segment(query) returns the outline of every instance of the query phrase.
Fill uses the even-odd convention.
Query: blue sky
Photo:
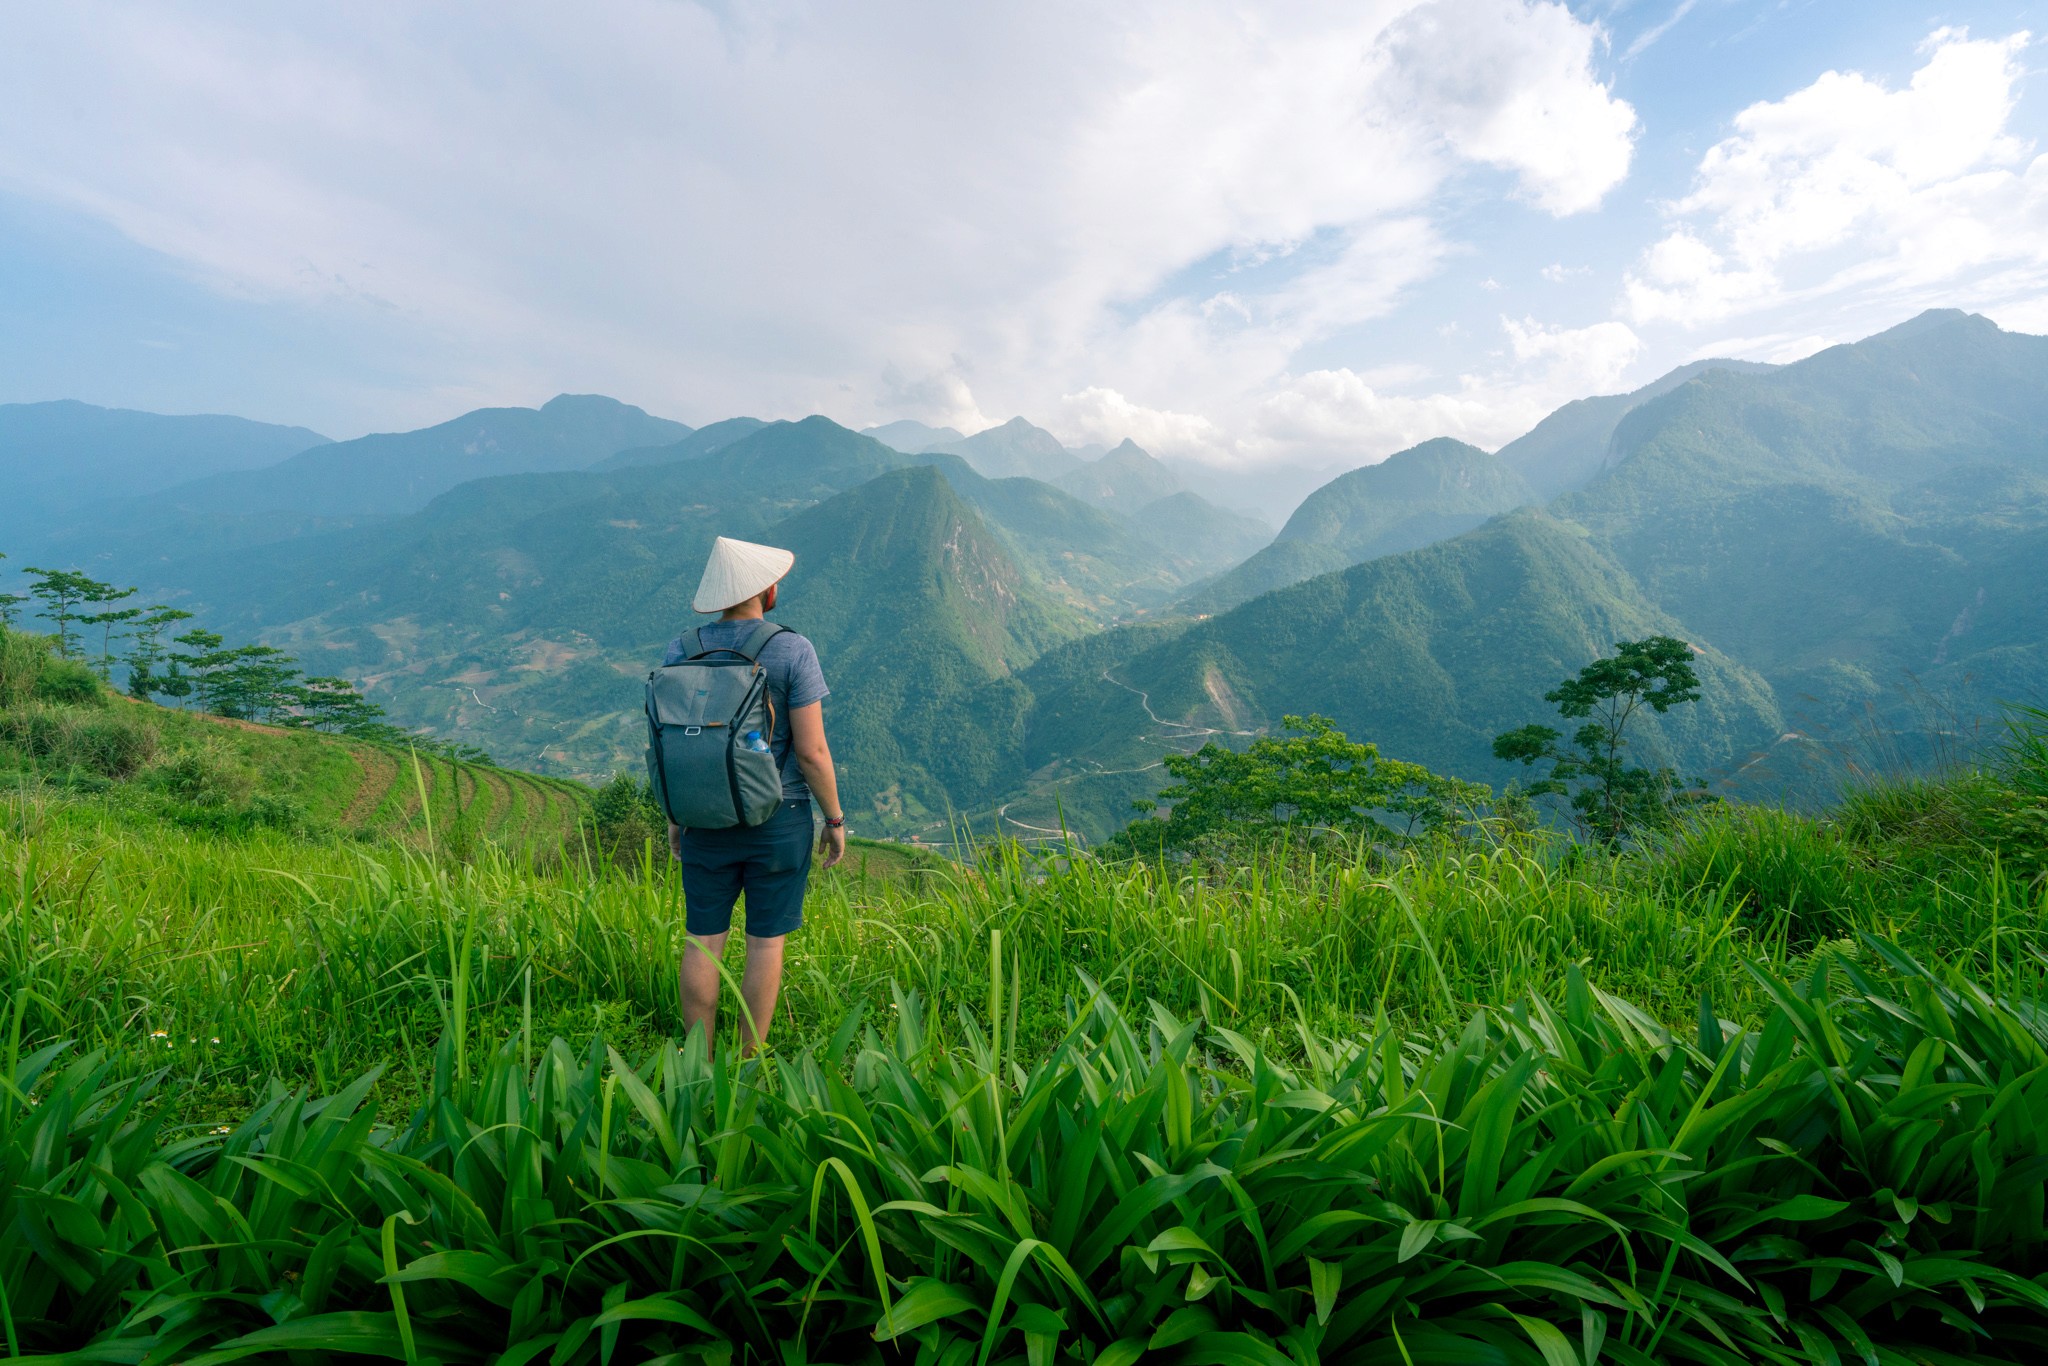
[[[477,406],[602,391],[688,422],[821,411],[857,426],[905,416],[969,427],[1021,413],[1075,442],[1133,437],[1152,450],[1221,463],[1361,463],[1439,433],[1496,446],[1566,399],[1631,387],[1701,354],[1788,360],[1943,304],[1977,309],[2013,329],[2048,332],[2048,17],[2039,5],[1760,0],[1354,0],[1341,4],[693,4],[298,7],[162,3],[8,7],[0,33],[0,402],[65,397],[172,412],[222,411],[313,426],[337,437],[422,425]]]

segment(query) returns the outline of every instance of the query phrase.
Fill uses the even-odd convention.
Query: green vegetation
[[[814,1051],[741,1071],[710,1062],[701,1041],[632,1063],[617,1051],[519,1035],[481,1057],[447,1037],[411,1121],[380,1129],[369,1075],[324,1102],[278,1092],[240,1123],[161,1145],[147,1085],[117,1082],[102,1060],[34,1052],[9,1070],[33,1106],[0,1099],[10,1352],[93,1345],[94,1359],[220,1362],[290,1350],[460,1361],[883,1359],[896,1349],[934,1360],[1134,1362],[1152,1351],[1221,1362],[1403,1361],[2023,1361],[2048,1348],[2048,1292],[2026,1275],[2039,1251],[2048,1053],[2031,1014],[1891,954],[1888,975],[1824,967],[1798,986],[1757,974],[1770,1005],[1756,1029],[1723,1020],[1703,1001],[1696,1030],[1678,1034],[1574,977],[1559,1000],[1475,1015],[1460,1033],[1418,1038],[1392,1025],[1340,1040],[1301,1034],[1299,1061],[1278,1057],[1215,1020],[1127,1010],[1083,976],[1059,1045],[1025,1063],[1010,1033],[999,933],[985,1006],[945,1047],[915,993],[899,995],[886,1033],[856,1013]]]
[[[1374,745],[1351,741],[1323,716],[1285,717],[1289,736],[1260,738],[1242,753],[1211,742],[1192,755],[1168,755],[1164,766],[1176,782],[1160,792],[1158,801],[1172,804],[1168,819],[1131,825],[1119,838],[1119,845],[1132,850],[1185,850],[1200,841],[1269,843],[1290,836],[1307,841],[1335,836],[1342,842],[1373,844],[1397,832],[1382,822],[1404,822],[1406,834],[1444,832],[1478,819],[1490,789],[1435,774],[1418,765],[1380,757]],[[1154,810],[1157,802],[1143,800],[1139,809]]]
[[[1699,685],[1690,645],[1666,636],[1615,643],[1615,653],[1591,663],[1545,695],[1565,719],[1586,719],[1566,746],[1557,730],[1535,722],[1494,738],[1494,756],[1524,764],[1549,763],[1549,772],[1522,790],[1527,798],[1568,794],[1575,822],[1583,834],[1613,846],[1629,835],[1671,827],[1679,810],[1700,799],[1699,793],[1684,791],[1671,767],[1647,768],[1627,763],[1628,727],[1643,706],[1661,716],[1677,705],[1699,701]]]
[[[612,870],[510,858],[487,839],[454,852],[443,828],[408,848],[144,825],[102,796],[19,791],[0,807],[0,1016],[9,1031],[0,1118],[0,1265],[11,1351],[210,1361],[288,1350],[485,1361],[759,1357],[1131,1361],[1150,1351],[1223,1361],[2026,1361],[2048,1344],[2048,1296],[2033,1279],[2042,1223],[2048,907],[2048,714],[2017,713],[2005,747],[1979,770],[1859,795],[1834,822],[1729,806],[1692,813],[1670,839],[1620,853],[1439,841],[1364,853],[1297,846],[1203,868],[1027,856],[1010,845],[967,867],[909,855],[820,878],[792,953],[778,1050],[757,1064],[669,1043],[681,907],[660,865]]]
[[[747,1358],[1126,1363],[1168,1352],[1185,1362],[1442,1361],[2023,1361],[2048,1344],[2048,1295],[2034,1278],[2047,1167],[2048,711],[2014,710],[2004,744],[1976,768],[1858,793],[1827,822],[1759,807],[1705,807],[1618,850],[1465,820],[1482,791],[1385,758],[1312,716],[1292,736],[1178,758],[1172,818],[1200,858],[1118,861],[992,844],[966,864],[869,844],[813,886],[769,1056],[670,1042],[682,906],[642,785],[632,778],[552,809],[529,775],[129,701],[36,636],[0,636],[0,759],[20,775],[0,801],[0,1310],[10,1355],[209,1362],[291,1352],[488,1361]],[[1690,650],[1636,640],[1553,691],[1624,729],[1639,702],[1690,703]],[[930,474],[878,482],[907,496]]]
[[[149,704],[115,693],[84,663],[55,656],[52,638],[12,630],[0,634],[0,784],[29,799],[56,794],[93,797],[114,821],[138,822],[157,839],[162,824],[225,834],[267,828],[322,840],[427,840],[432,825],[460,849],[486,838],[523,851],[556,850],[581,821],[589,790],[578,784],[491,768],[454,748],[412,738],[363,714],[354,689],[313,678],[293,687],[292,711],[276,727]],[[347,724],[348,736],[313,733]],[[294,700],[304,690],[315,690],[311,706]],[[420,804],[420,786],[429,788],[428,805]]]
[[[715,533],[791,544],[799,553],[783,620],[817,639],[837,692],[827,716],[847,754],[846,798],[871,831],[945,839],[957,819],[1019,837],[1108,839],[1169,777],[1163,760],[1212,742],[1238,749],[1309,711],[1407,761],[1500,789],[1518,775],[1491,740],[1541,714],[1543,694],[1611,641],[1665,635],[1700,647],[1700,701],[1641,728],[1634,763],[1707,777],[1719,794],[1824,807],[1866,730],[1896,738],[1904,767],[1922,766],[1996,715],[1996,704],[2048,690],[2048,615],[2047,342],[1940,310],[1881,335],[1780,368],[1702,361],[1632,393],[1572,403],[1496,455],[1438,440],[1333,479],[1301,505],[1278,540],[1217,579],[1257,533],[1239,518],[1169,489],[1173,475],[1132,446],[1085,464],[1024,420],[951,442],[936,430],[890,429],[909,455],[825,421],[718,423],[664,446],[642,429],[655,420],[601,400],[565,400],[312,451],[258,475],[225,474],[37,543],[30,559],[141,583],[148,600],[180,603],[204,630],[285,650],[323,675],[349,677],[399,725],[457,739],[524,766],[595,781],[638,765],[638,681],[680,629],[694,571]]]

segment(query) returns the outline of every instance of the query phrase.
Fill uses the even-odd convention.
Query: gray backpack
[[[713,829],[759,826],[775,814],[782,797],[781,775],[772,747],[777,721],[766,674],[757,661],[764,645],[785,628],[763,621],[737,648],[705,649],[700,634],[694,639],[698,650],[682,662],[657,668],[648,675],[645,706],[649,727],[647,761],[652,792],[673,823],[684,828]]]

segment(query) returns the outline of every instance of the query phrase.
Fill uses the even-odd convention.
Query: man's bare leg
[[[752,1055],[766,1038],[776,1009],[784,966],[784,936],[762,938],[746,936],[746,960],[740,990],[750,1018],[742,1020],[743,1057]]]
[[[679,995],[685,1035],[701,1026],[706,1034],[707,1044],[715,1047],[715,1024],[721,984],[719,967],[727,940],[727,932],[709,936],[687,936],[679,971]]]
[[[744,1057],[753,1054],[766,1036],[778,1002],[784,959],[784,937],[746,937],[746,962],[740,986],[745,1010],[741,1023]],[[713,936],[688,936],[679,973],[679,992],[686,1035],[701,1025],[715,1051],[715,1025],[721,985],[720,966],[728,934],[723,933]]]

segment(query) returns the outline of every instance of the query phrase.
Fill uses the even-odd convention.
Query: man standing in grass
[[[741,983],[743,1052],[752,1053],[768,1033],[782,981],[785,937],[802,924],[802,907],[812,860],[813,803],[823,810],[824,826],[816,847],[828,869],[844,857],[844,821],[821,711],[827,689],[813,644],[801,634],[778,627],[758,647],[755,659],[766,677],[773,717],[782,718],[767,737],[781,773],[782,801],[765,824],[718,829],[669,828],[671,850],[680,864],[685,897],[687,942],[678,975],[685,1031],[701,1027],[713,1038],[721,983],[720,966],[736,902],[745,895],[746,959]],[[737,654],[748,651],[778,603],[779,583],[795,562],[790,551],[719,537],[714,546],[692,604],[699,613],[719,612],[719,619],[671,641],[663,663],[670,666],[706,653]]]

